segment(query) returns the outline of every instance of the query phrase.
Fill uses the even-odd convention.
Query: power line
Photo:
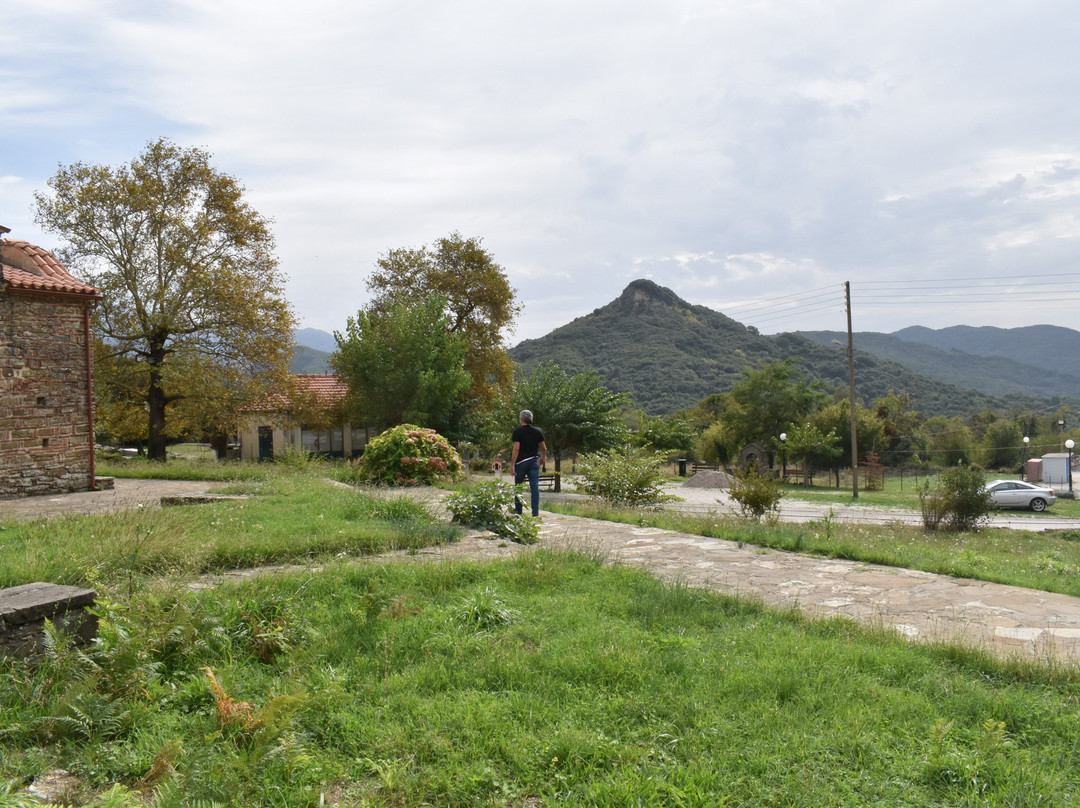
[[[887,285],[918,284],[922,285],[940,283],[969,283],[975,281],[992,281],[1007,280],[1016,283],[1028,283],[1030,278],[1014,275],[987,276],[964,278],[955,277],[951,278],[934,278],[922,279],[875,281],[869,280],[857,282],[861,285]],[[1073,277],[1080,278],[1080,273],[1057,273],[1049,277],[1061,278],[1066,277]],[[1046,276],[1038,276],[1041,278]]]

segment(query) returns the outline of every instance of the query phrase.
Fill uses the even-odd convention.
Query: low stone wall
[[[44,649],[43,638],[45,620],[50,620],[58,629],[75,636],[77,642],[87,643],[95,637],[97,632],[97,617],[85,610],[95,603],[97,594],[94,590],[47,583],[32,583],[0,590],[0,655],[28,658],[40,654]]]

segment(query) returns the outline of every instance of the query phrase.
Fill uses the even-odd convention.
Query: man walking
[[[547,448],[542,431],[533,425],[533,413],[528,410],[522,410],[519,416],[519,425],[512,434],[513,446],[511,465],[514,471],[515,485],[519,484],[528,479],[531,499],[531,511],[533,516],[539,516],[539,467],[545,463]],[[523,506],[519,497],[515,496],[515,512],[521,515]]]

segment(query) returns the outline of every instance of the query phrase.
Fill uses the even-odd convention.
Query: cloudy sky
[[[543,334],[614,299],[634,279],[647,278],[764,331],[844,328],[843,282],[851,281],[854,329],[890,331],[907,326],[1076,324],[1080,297],[1080,60],[1076,59],[1080,5],[1073,0],[946,0],[869,3],[864,0],[303,0],[6,0],[0,13],[0,221],[18,237],[53,249],[59,242],[33,223],[33,192],[45,190],[59,163],[126,163],[158,136],[210,150],[218,168],[241,179],[254,206],[274,222],[289,296],[304,327],[336,330],[367,301],[366,279],[379,255],[394,247],[419,246],[455,231],[478,238],[506,270],[525,309],[510,343]]]

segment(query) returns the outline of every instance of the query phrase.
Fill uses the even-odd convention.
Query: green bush
[[[482,530],[488,530],[499,536],[524,544],[532,544],[538,540],[540,519],[530,516],[511,512],[516,492],[520,496],[520,491],[508,482],[490,481],[477,484],[469,490],[456,493],[447,498],[446,505],[452,516],[452,521]]]
[[[920,487],[919,493],[924,525],[927,530],[935,530],[942,526],[955,531],[974,531],[983,523],[988,521],[992,506],[989,493],[985,487],[985,473],[980,467],[961,463],[940,474],[933,489],[926,485]]]
[[[778,480],[766,475],[760,474],[756,465],[751,465],[744,471],[735,470],[730,491],[732,497],[739,505],[742,515],[747,518],[760,519],[766,515],[774,515],[778,513],[780,500],[782,495]]]
[[[582,478],[581,489],[613,505],[627,507],[642,507],[653,506],[668,499],[661,491],[664,480],[659,468],[661,461],[639,449],[627,447],[620,450],[608,449],[582,457],[576,467]]]
[[[404,424],[387,430],[369,442],[359,463],[359,472],[364,480],[378,484],[397,485],[430,485],[441,479],[453,478],[461,471],[462,465],[459,455],[446,439],[433,430],[409,424]]]

